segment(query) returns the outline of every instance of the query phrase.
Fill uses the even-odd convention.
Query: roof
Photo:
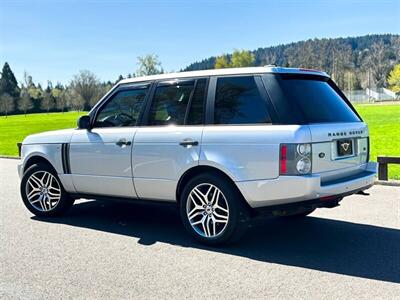
[[[236,68],[214,69],[195,71],[185,72],[169,73],[154,75],[138,77],[130,78],[119,81],[119,84],[123,84],[130,83],[146,81],[159,80],[165,80],[178,78],[197,77],[209,76],[228,75],[251,74],[274,73],[281,73],[304,74],[310,74],[324,76],[329,77],[325,72],[316,70],[309,69],[295,68],[288,68],[272,66],[266,66],[262,67],[256,67]]]

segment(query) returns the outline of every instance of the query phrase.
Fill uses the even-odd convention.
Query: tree
[[[68,93],[66,89],[62,89],[57,97],[56,99],[55,97],[56,104],[55,102],[56,106],[57,109],[62,111],[63,114],[64,112],[64,111],[67,107],[68,97]]]
[[[0,112],[5,113],[6,119],[8,115],[8,114],[14,110],[15,106],[13,97],[11,96],[7,93],[3,93],[0,97]]]
[[[398,93],[400,92],[400,64],[398,64],[394,66],[394,67],[390,72],[388,78],[388,82],[392,91]]]
[[[157,55],[153,54],[147,54],[149,55],[141,56],[137,57],[138,61],[138,66],[139,66],[136,72],[136,76],[141,76],[152,75],[161,74],[164,72],[160,62]]]
[[[10,112],[16,108],[16,99],[18,99],[20,91],[18,85],[17,81],[8,63],[6,61],[2,69],[0,81],[0,96],[5,93],[12,97],[13,105],[13,106],[12,110],[7,112]]]
[[[386,77],[388,72],[390,68],[390,64],[388,62],[387,57],[387,49],[382,41],[374,43],[368,51],[368,54],[365,60],[364,65],[370,74],[368,74],[376,84],[379,88],[386,85]]]
[[[227,55],[222,55],[216,58],[214,68],[218,69],[222,68],[237,67],[237,68],[242,67],[246,67],[253,66],[255,61],[255,56],[250,51],[244,50],[234,50],[234,51],[230,59]]]
[[[41,109],[46,110],[48,114],[50,110],[54,108],[55,104],[54,98],[53,97],[51,93],[51,82],[48,82],[48,85],[46,89],[43,94],[43,98],[41,104]]]
[[[216,59],[214,68],[216,69],[229,68],[230,66],[230,64],[227,56],[225,55],[220,55],[222,56],[218,56]]]
[[[27,111],[33,108],[33,103],[30,95],[27,88],[23,86],[22,87],[20,95],[20,99],[18,103],[18,109],[23,112],[24,112],[25,116],[26,116]]]
[[[231,60],[231,67],[249,67],[254,65],[255,57],[250,51],[244,50],[234,50]]]
[[[66,104],[66,97],[64,97],[64,88],[62,84],[58,82],[55,87],[51,90],[51,94],[54,99],[55,103],[55,107],[63,112],[65,112],[64,111]]]
[[[99,87],[100,83],[97,77],[91,72],[87,70],[83,70],[78,73],[80,74],[75,75],[73,80],[71,81],[70,86],[73,96],[77,98],[73,100],[74,107],[80,109],[80,108],[88,110],[93,103],[97,102],[99,93]]]

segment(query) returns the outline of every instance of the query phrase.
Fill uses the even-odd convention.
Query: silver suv
[[[103,97],[87,115],[78,119],[78,128],[50,132],[28,136],[23,142],[19,172],[21,179],[21,195],[26,206],[33,214],[43,217],[63,214],[78,198],[97,199],[120,199],[170,202],[179,205],[183,225],[192,236],[202,242],[213,245],[238,239],[251,218],[259,215],[291,217],[305,216],[320,207],[334,207],[346,196],[363,191],[373,185],[377,164],[369,161],[369,137],[367,125],[327,74],[315,70],[272,67],[250,68],[212,70],[159,75],[122,80]]]

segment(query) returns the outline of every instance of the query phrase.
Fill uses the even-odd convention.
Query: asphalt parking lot
[[[0,252],[0,299],[49,299],[72,298],[90,299],[105,298],[109,299],[126,298],[230,298],[362,298],[399,299],[400,291],[400,187],[376,186],[369,190],[370,196],[352,196],[345,199],[340,207],[332,209],[320,209],[305,219],[296,221],[277,219],[263,221],[251,228],[239,244],[221,248],[209,248],[200,245],[191,240],[182,227],[177,213],[173,208],[136,205],[112,202],[78,201],[64,218],[40,219],[30,214],[23,205],[19,195],[19,181],[16,170],[17,160],[0,159]]]

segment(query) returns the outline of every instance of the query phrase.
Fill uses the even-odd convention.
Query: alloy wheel
[[[61,190],[60,185],[56,177],[49,172],[45,171],[37,171],[30,176],[27,181],[26,186],[26,195],[30,204],[36,209],[44,212],[53,210],[57,205],[61,198]]]
[[[192,189],[188,197],[186,208],[187,217],[193,229],[201,236],[209,238],[213,238],[222,234],[228,224],[229,218],[229,208],[227,200],[221,190],[214,185],[207,183],[202,183]]]

